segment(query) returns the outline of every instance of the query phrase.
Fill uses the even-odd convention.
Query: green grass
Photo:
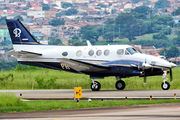
[[[0,74],[0,78],[3,76],[7,76],[9,74],[13,74],[14,79],[12,82],[10,77],[9,80],[2,81],[0,80],[0,89],[40,89],[36,81],[35,82],[35,77],[42,77],[44,81],[43,80],[43,84],[49,84],[46,82],[52,78],[56,79],[55,83],[48,89],[72,89],[75,87],[81,87],[84,89],[90,89],[91,80],[88,75],[81,74],[77,74],[66,72],[54,70],[44,69],[40,70],[36,70],[18,71],[1,71]],[[147,84],[145,87],[143,84],[143,78],[139,77],[124,78],[121,80],[124,80],[126,84],[126,88],[124,89],[161,89],[161,83],[163,82],[162,75],[161,76],[157,76],[147,77]],[[105,77],[105,79],[97,79],[101,84],[101,89],[115,89],[115,84],[116,80],[115,77]],[[170,89],[180,89],[180,80],[179,82],[180,74],[180,69],[179,67],[172,69],[173,73],[173,77],[174,81],[171,85]],[[169,78],[169,75],[166,76]],[[170,82],[169,79],[168,82]]]
[[[112,44],[110,45],[117,44],[131,44],[133,43],[129,42],[128,38],[125,38],[121,39],[115,39],[114,42],[109,42],[105,40],[99,41],[96,42],[97,45],[103,45]],[[136,40],[136,41],[145,40],[153,40],[153,35],[155,34],[159,34],[157,33],[150,33],[152,34],[147,34],[140,36],[135,36]],[[172,39],[177,37],[177,35],[171,35],[173,36],[169,35],[165,35],[169,38],[170,41],[172,36]]]
[[[25,105],[21,100],[16,97],[14,93],[10,93],[6,92],[4,93],[0,93],[0,109],[1,107],[14,106],[12,107],[24,106]]]
[[[42,100],[36,101],[19,101],[21,100],[17,98],[11,93],[0,93],[0,99],[1,97],[0,104],[0,113],[15,112],[35,111],[49,110],[66,109],[75,109],[84,108],[103,107],[121,106],[136,105],[153,104],[172,103],[179,103],[180,101],[179,99],[173,100],[175,99],[165,100],[153,100],[152,98],[152,101],[148,100],[126,100],[128,101],[122,100],[104,100],[102,103],[101,100],[93,100],[90,102],[89,102],[86,100],[80,100],[79,104],[78,104],[72,100],[70,101],[59,101],[55,100],[47,101],[40,101]]]

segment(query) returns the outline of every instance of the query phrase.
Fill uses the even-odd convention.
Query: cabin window
[[[126,55],[130,55],[130,54],[126,49],[125,54]]]
[[[62,54],[63,56],[67,56],[68,54],[68,52],[63,52]]]
[[[124,54],[124,50],[122,49],[118,49],[117,51],[117,55],[123,55]]]
[[[96,53],[97,56],[100,56],[102,53],[101,49],[100,51],[99,49]]]
[[[82,51],[80,50],[76,52],[76,54],[79,58],[82,54]]]
[[[105,50],[104,53],[105,56],[108,56],[110,52],[109,50]]]
[[[94,55],[94,51],[92,50],[90,50],[88,54],[90,55],[88,56],[93,56]]]

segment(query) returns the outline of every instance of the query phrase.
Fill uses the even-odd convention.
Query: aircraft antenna
[[[86,41],[88,46],[92,46],[89,40]]]

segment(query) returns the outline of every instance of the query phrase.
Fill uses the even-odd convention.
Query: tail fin
[[[22,45],[31,45],[40,44],[30,33],[25,27],[19,20],[20,19],[15,20],[11,19],[7,19],[6,21],[10,35],[13,45],[15,44]]]

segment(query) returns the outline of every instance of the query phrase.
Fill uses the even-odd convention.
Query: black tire
[[[91,85],[91,87],[90,85],[92,91],[99,91],[101,89],[101,85],[98,81],[94,81],[94,86],[92,82]]]
[[[125,87],[125,82],[121,80],[120,80],[116,82],[115,86],[117,90],[123,90]]]
[[[168,90],[170,88],[170,84],[167,82],[166,81],[164,85],[164,81],[161,85],[162,89],[164,90]]]

